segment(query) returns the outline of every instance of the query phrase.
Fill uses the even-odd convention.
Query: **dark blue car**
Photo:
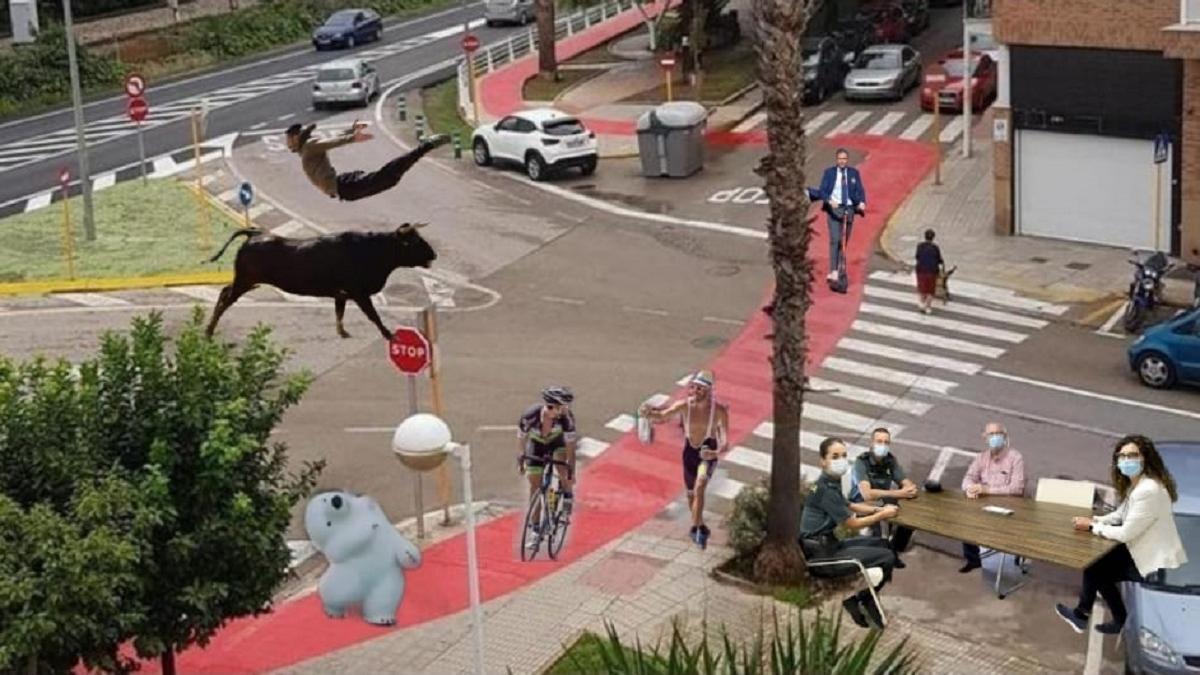
[[[335,12],[320,26],[313,31],[312,42],[317,50],[340,47],[353,48],[358,44],[379,40],[382,35],[382,20],[379,14],[369,9],[348,9]]]
[[[1145,385],[1155,388],[1168,388],[1179,382],[1200,385],[1200,309],[1193,309],[1147,329],[1127,350],[1130,367],[1134,370]]]

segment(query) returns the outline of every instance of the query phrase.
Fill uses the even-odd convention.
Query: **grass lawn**
[[[672,87],[673,98],[677,100],[692,100],[708,102],[720,101],[754,82],[757,76],[756,65],[756,55],[748,40],[743,40],[730,47],[709,52],[706,57],[706,69],[703,74],[703,80],[698,96],[682,77],[678,76]],[[661,103],[666,101],[666,84],[625,99],[630,103]]]
[[[89,242],[84,239],[82,197],[69,199],[75,244],[75,278],[127,277],[186,272],[214,272],[232,269],[233,250],[227,252],[220,262],[209,264],[201,262],[212,256],[240,223],[205,202],[209,212],[209,247],[203,251],[198,248],[197,202],[185,183],[172,179],[158,179],[144,186],[140,180],[130,180],[93,194],[96,241]],[[60,201],[46,207],[0,220],[0,283],[68,278],[63,250],[63,209]]]
[[[422,90],[422,105],[429,133],[449,133],[458,132],[463,146],[464,153],[469,153],[473,127],[460,117],[457,107],[457,80],[452,78],[437,85]]]
[[[569,70],[559,69],[559,81],[552,81],[536,75],[525,82],[523,89],[523,96],[525,100],[534,101],[552,101],[565,90],[578,83],[604,72],[604,69]]]

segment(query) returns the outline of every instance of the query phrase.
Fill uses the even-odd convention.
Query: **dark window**
[[[528,120],[521,118],[516,118],[518,119],[515,130],[521,133],[529,133],[535,131],[536,127],[534,123]]]
[[[552,136],[567,136],[585,133],[585,129],[579,121],[574,119],[560,119],[544,123],[543,126],[545,133]]]
[[[518,127],[519,119],[515,117],[509,117],[505,118],[498,124],[498,129],[502,131],[517,131]]]

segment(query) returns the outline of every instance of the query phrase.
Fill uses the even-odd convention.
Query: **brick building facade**
[[[1166,250],[1200,265],[1200,0],[994,0],[991,30],[1003,48],[1000,92],[994,112],[996,229],[999,233],[1033,235]],[[1170,138],[1168,161],[1155,165],[1155,137]]]

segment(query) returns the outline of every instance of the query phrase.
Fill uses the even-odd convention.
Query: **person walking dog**
[[[923,313],[930,314],[932,310],[932,303],[937,291],[938,276],[944,268],[944,263],[940,249],[934,242],[936,232],[932,229],[926,229],[924,233],[924,241],[918,244],[915,252],[916,264],[916,276],[919,299],[919,307]]]

